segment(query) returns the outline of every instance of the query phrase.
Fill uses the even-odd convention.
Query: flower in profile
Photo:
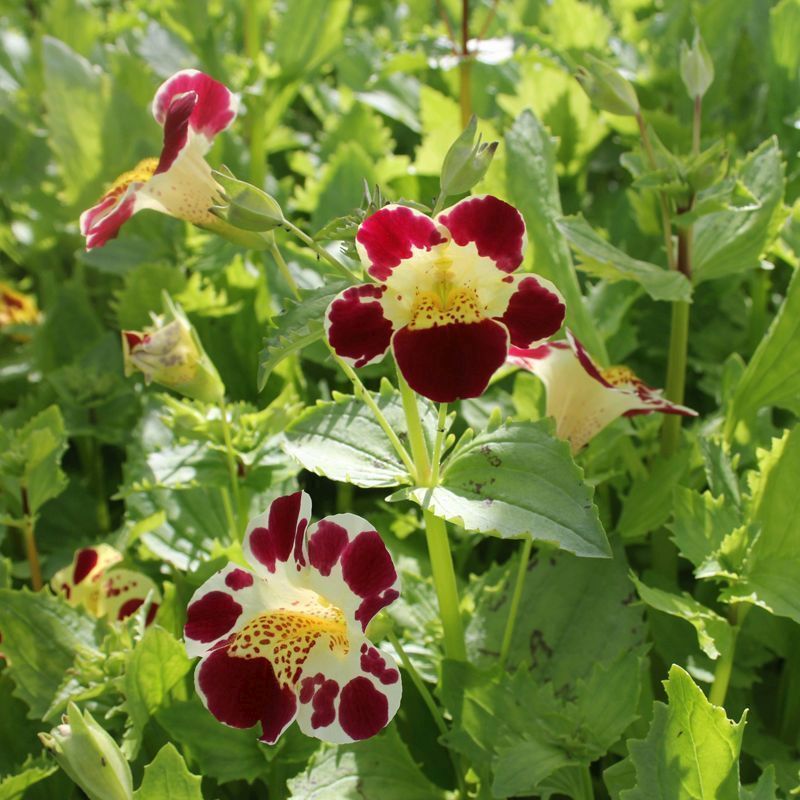
[[[146,624],[150,624],[155,616],[160,598],[156,585],[150,578],[138,572],[117,566],[123,559],[122,554],[114,548],[105,544],[83,548],[75,553],[72,563],[55,574],[51,580],[51,586],[55,592],[62,594],[70,606],[82,606],[93,616],[106,617],[113,621],[123,620],[136,612],[152,592],[152,601],[147,615]]]
[[[153,382],[174,390],[187,397],[213,403],[221,401],[226,390],[213,363],[205,352],[196,332],[181,308],[164,294],[165,311],[164,315],[153,315],[153,326],[143,331],[122,331],[122,339],[125,373],[127,377],[138,371],[144,374],[146,384]]]
[[[573,334],[567,330],[567,341],[552,342],[534,349],[511,347],[508,362],[532,372],[544,382],[547,392],[546,413],[555,419],[557,436],[569,441],[573,453],[577,452],[607,425],[619,416],[633,416],[657,412],[697,417],[696,412],[686,407],[672,403],[662,396],[662,392],[645,385],[629,368],[622,366],[600,368]]]
[[[96,204],[81,215],[80,227],[88,249],[99,247],[116,237],[122,225],[134,214],[144,209],[151,209],[212,230],[235,241],[256,246],[253,234],[239,230],[215,216],[210,210],[218,201],[220,188],[204,158],[217,134],[226,129],[236,117],[238,100],[223,84],[196,70],[182,70],[171,77],[157,90],[152,106],[153,117],[164,130],[163,147],[159,158],[147,158],[117,178]]]
[[[17,291],[5,282],[0,282],[0,329],[15,325],[31,325],[37,323],[41,317],[34,297]]]
[[[303,733],[335,744],[370,738],[384,728],[397,712],[401,695],[400,673],[392,661],[373,646],[363,633],[371,619],[399,596],[397,575],[391,557],[378,534],[366,520],[348,513],[326,517],[308,528],[312,504],[307,493],[299,492],[276,499],[264,513],[249,522],[243,549],[252,571],[230,564],[201,585],[188,606],[184,632],[188,656],[202,656],[195,673],[195,685],[205,705],[220,722],[239,729],[261,724],[261,740],[273,744],[296,718]]]
[[[446,402],[482,395],[494,371],[504,363],[510,345],[527,348],[553,335],[562,325],[566,306],[554,285],[533,274],[514,274],[523,259],[526,237],[524,221],[517,209],[493,196],[478,196],[464,199],[432,219],[408,207],[389,204],[364,220],[356,235],[357,251],[374,283],[347,288],[332,301],[326,313],[326,334],[335,353],[353,366],[360,367],[380,360],[391,346],[398,367],[412,389],[433,401]]]

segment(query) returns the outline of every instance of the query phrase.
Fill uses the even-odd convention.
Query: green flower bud
[[[252,185],[238,179],[224,167],[222,171],[213,171],[214,177],[223,190],[224,205],[214,207],[212,210],[214,214],[231,225],[241,230],[260,232],[272,230],[284,223],[284,217],[280,206],[276,200],[268,194]]]
[[[714,66],[710,55],[698,30],[696,29],[691,49],[685,41],[681,43],[680,62],[680,69],[681,77],[691,99],[702,98],[707,91],[714,79]]]
[[[440,182],[441,190],[445,197],[465,193],[481,180],[488,170],[499,142],[481,143],[479,136],[476,142],[475,137],[477,129],[477,120],[474,114],[465,129],[451,146],[444,160]]]
[[[70,702],[62,724],[52,729],[50,733],[40,733],[39,737],[43,744],[54,756],[64,771],[86,794],[90,800],[131,800],[133,796],[132,774],[129,765],[115,741],[94,719],[88,711],[83,715],[74,703]]]
[[[125,371],[126,377],[137,371],[144,373],[146,384],[153,382],[171,389],[187,397],[213,403],[219,402],[224,398],[225,388],[214,365],[205,352],[196,332],[181,308],[164,293],[165,313],[161,316],[154,316],[154,325],[143,331],[122,331],[122,339]]]
[[[593,56],[587,54],[585,58],[587,63],[585,67],[580,67],[575,77],[594,105],[598,108],[613,114],[624,116],[636,116],[639,112],[639,105],[637,96],[633,85],[614,68]]]

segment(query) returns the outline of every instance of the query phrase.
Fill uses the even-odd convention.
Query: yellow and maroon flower
[[[697,417],[696,412],[684,406],[672,403],[662,396],[661,391],[647,386],[628,367],[616,366],[604,369],[597,366],[583,346],[571,332],[567,330],[567,341],[552,342],[534,349],[511,347],[508,362],[532,372],[542,380],[547,390],[547,415],[555,418],[557,436],[569,441],[574,454],[602,429],[619,416],[633,416],[657,412]]]
[[[117,566],[123,559],[122,553],[105,543],[77,551],[70,565],[58,571],[51,580],[51,586],[55,592],[63,594],[72,607],[82,606],[95,617],[107,617],[113,621],[123,620],[137,611],[152,591],[153,600],[148,611],[146,624],[150,624],[155,616],[160,596],[154,582],[142,573]]]
[[[231,564],[211,577],[194,595],[188,607],[184,632],[188,656],[202,656],[195,674],[195,685],[206,707],[221,723],[241,729],[261,723],[261,740],[273,744],[296,718],[303,733],[336,744],[369,738],[384,728],[397,712],[402,694],[398,668],[369,642],[364,632],[372,617],[398,597],[398,579],[392,559],[378,533],[363,518],[350,514],[329,515],[310,527],[311,501],[306,493],[298,492],[276,499],[264,513],[250,521],[243,549],[252,571]]]
[[[163,148],[159,158],[148,158],[118,178],[95,206],[84,212],[80,219],[81,232],[86,238],[87,250],[101,246],[117,236],[120,228],[133,214],[144,209],[152,209],[225,234],[230,227],[208,210],[218,202],[220,190],[204,157],[209,150],[216,135],[227,128],[236,117],[238,100],[223,84],[196,70],[183,70],[172,76],[157,90],[152,106],[153,117],[164,130]]]
[[[41,317],[34,297],[17,291],[5,282],[0,282],[0,329],[11,325],[36,324]]]
[[[361,259],[375,283],[347,288],[332,301],[326,315],[326,331],[333,350],[356,368],[380,360],[390,347],[404,377],[416,392],[434,401],[447,402],[482,395],[494,371],[504,363],[510,345],[527,348],[550,337],[562,326],[565,310],[563,299],[551,282],[531,274],[514,274],[523,259],[526,237],[525,223],[515,207],[489,195],[464,199],[432,219],[406,206],[388,205],[367,218],[358,229],[356,244]]]

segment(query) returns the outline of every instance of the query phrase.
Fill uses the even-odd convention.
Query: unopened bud
[[[39,737],[42,743],[54,756],[67,775],[83,790],[90,800],[131,800],[133,796],[132,776],[130,766],[115,741],[104,728],[97,723],[88,711],[83,715],[74,703],[70,702],[62,724],[55,727],[48,733],[40,733]]]
[[[710,55],[698,30],[696,29],[691,49],[685,41],[681,42],[680,63],[680,69],[681,77],[691,99],[702,98],[707,91],[714,79],[714,66]]]
[[[440,182],[442,193],[446,196],[461,194],[468,191],[481,180],[488,170],[499,142],[481,143],[480,136],[475,140],[477,128],[477,118],[473,115],[465,129],[450,147],[444,160]]]
[[[636,116],[639,112],[639,102],[633,85],[614,68],[591,55],[587,54],[585,58],[587,66],[579,68],[576,78],[594,105],[598,108],[613,114],[624,116]]]
[[[283,224],[284,218],[280,205],[272,196],[252,185],[238,179],[224,167],[222,171],[214,171],[213,176],[224,191],[224,203],[213,208],[215,215],[237,228],[249,231],[262,232],[271,230]]]

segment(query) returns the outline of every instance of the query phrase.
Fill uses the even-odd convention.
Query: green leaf
[[[96,650],[98,637],[105,626],[77,609],[70,607],[63,599],[44,593],[33,593],[27,590],[17,591],[3,588],[0,592],[0,630],[3,634],[2,648],[8,660],[8,671],[16,685],[15,695],[24,701],[30,708],[30,716],[41,718],[45,715],[57,690],[80,650]]]
[[[654,705],[654,716],[646,739],[629,741],[630,758],[636,770],[636,787],[621,792],[619,800],[653,800],[657,798],[672,798],[684,800],[739,800],[739,777],[738,760],[744,728],[744,717],[737,723],[727,719],[723,708],[712,706],[688,674],[677,665],[673,665],[664,684],[669,701],[668,706],[658,701]]]
[[[745,419],[762,407],[772,405],[791,410],[796,414],[800,414],[800,270],[796,270],[790,282],[785,299],[766,334],[760,343],[737,385],[731,403],[725,429],[726,437],[730,438],[738,420]]]
[[[565,297],[567,308],[567,324],[590,351],[601,360],[605,360],[605,346],[594,325],[584,303],[570,252],[557,228],[556,222],[563,214],[556,171],[556,147],[548,131],[531,111],[526,110],[521,113],[505,136],[507,156],[506,180],[509,199],[522,213],[525,221],[536,272],[553,281]]]
[[[274,319],[275,329],[269,331],[259,355],[258,388],[263,389],[272,370],[287,357],[293,353],[321,339],[324,334],[323,319],[328,306],[337,294],[347,288],[348,284],[344,282],[330,283],[306,293],[299,303],[287,299],[287,308],[282,314]]]
[[[775,769],[773,765],[768,765],[764,771],[756,784],[749,788],[741,787],[740,800],[778,800],[777,789],[775,775]]]
[[[35,517],[42,506],[49,500],[59,495],[67,487],[67,479],[60,467],[61,459],[67,447],[67,439],[60,410],[55,404],[39,414],[25,426],[19,435],[26,448],[25,467],[22,480],[27,491],[27,499],[30,515]]]
[[[29,758],[17,773],[0,778],[0,800],[22,800],[28,788],[43,780],[55,772],[59,768],[50,760],[43,757],[37,759]]]
[[[592,501],[592,491],[583,481],[582,472],[571,458],[568,445],[553,435],[551,421],[508,422],[474,436],[464,436],[442,467],[441,485],[431,490],[425,487],[402,490],[399,496],[408,497],[437,515],[470,531],[495,534],[505,538],[529,537],[556,544],[561,548],[582,556],[609,557],[610,549]]]
[[[696,630],[699,646],[709,658],[716,659],[722,654],[730,653],[733,640],[731,627],[726,619],[697,601],[687,593],[677,594],[648,586],[639,581],[632,573],[631,578],[641,599],[649,606],[658,611],[683,619],[691,624]]]
[[[443,790],[431,783],[411,757],[393,725],[371,739],[355,744],[335,747],[323,746],[312,759],[307,769],[301,774],[289,781],[290,800],[363,800],[367,798],[380,798],[384,800],[444,800],[446,795]]]
[[[124,677],[124,691],[126,698],[126,706],[130,721],[130,729],[126,734],[123,750],[130,760],[135,759],[138,753],[144,728],[150,718],[165,702],[172,688],[187,674],[191,667],[183,646],[169,632],[157,625],[149,626],[129,658]]]
[[[785,184],[785,168],[777,138],[771,137],[746,156],[735,170],[747,191],[757,199],[757,208],[727,210],[702,217],[694,227],[692,278],[695,284],[733,274],[758,266],[760,256],[777,236],[785,218],[782,203]]]
[[[580,269],[611,281],[627,280],[637,282],[654,300],[673,301],[690,301],[692,292],[690,281],[681,273],[664,269],[654,264],[633,258],[599,236],[581,215],[563,217],[556,222],[557,227],[581,257],[582,261]]]
[[[141,785],[133,794],[134,800],[162,800],[166,798],[170,800],[204,800],[201,788],[202,778],[189,772],[184,760],[173,744],[167,743],[161,749],[151,763],[144,768],[144,778]]]

